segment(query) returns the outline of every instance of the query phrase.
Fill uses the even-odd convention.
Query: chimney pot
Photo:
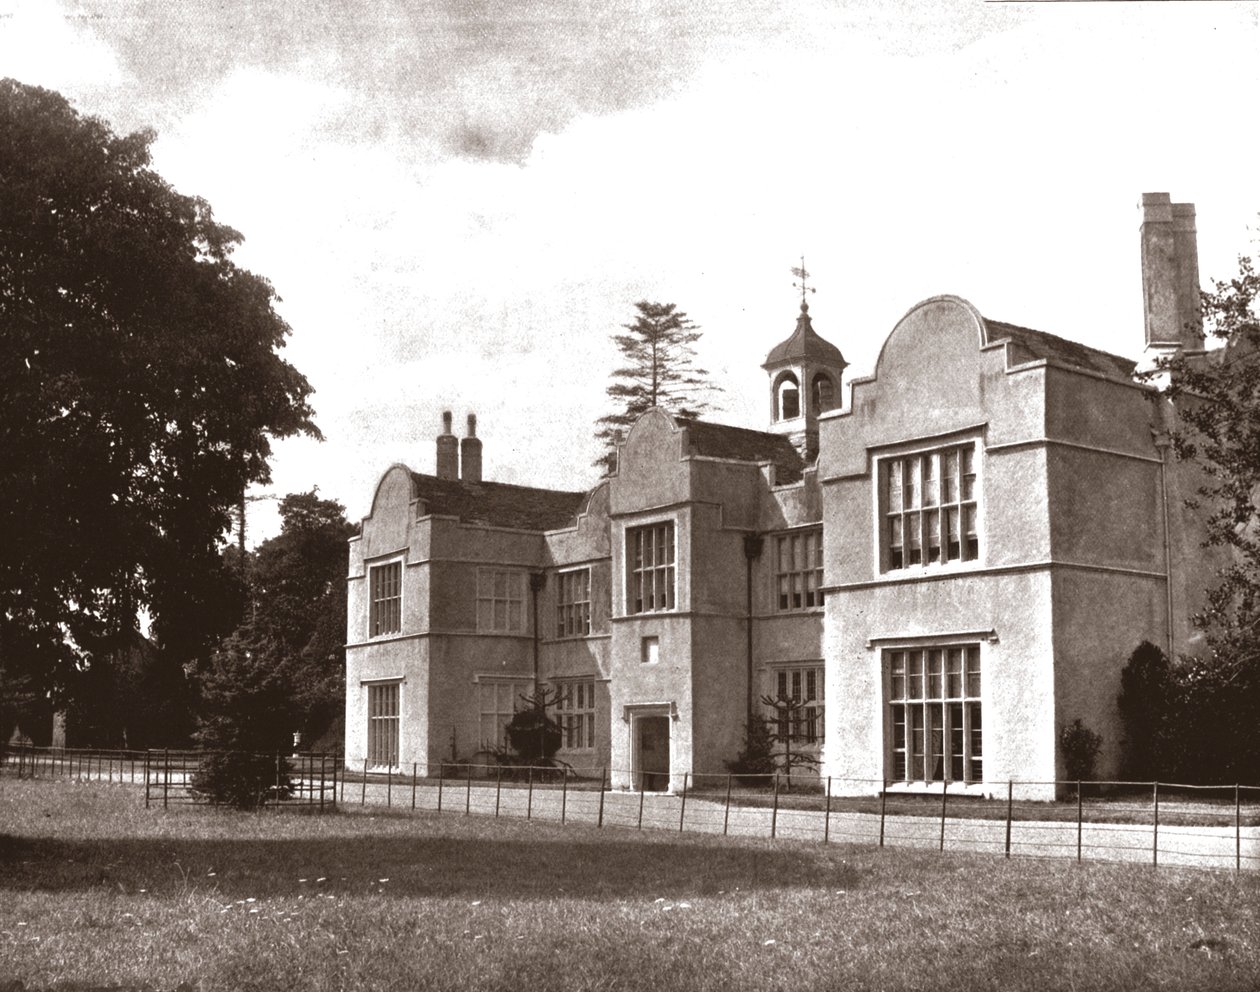
[[[476,414],[470,413],[467,418],[467,436],[460,441],[461,478],[467,482],[478,483],[482,482],[482,441],[476,437]]]
[[[459,443],[456,437],[451,433],[452,414],[449,410],[442,413],[443,431],[436,439],[436,465],[435,474],[439,479],[454,480],[459,477]]]

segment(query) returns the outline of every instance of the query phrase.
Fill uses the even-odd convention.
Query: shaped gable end
[[[646,412],[636,421],[618,450],[617,470],[610,478],[610,512],[614,514],[637,511],[645,507],[668,505],[685,501],[689,496],[689,474],[682,460],[682,431],[664,410],[655,408]]]
[[[851,410],[826,419],[820,464],[821,477],[864,473],[870,445],[893,444],[965,431],[988,430],[990,424],[1021,437],[1043,432],[1044,378],[1039,372],[1031,376],[1009,376],[1005,343],[990,342],[989,328],[976,308],[960,297],[944,296],[924,300],[909,311],[891,331],[881,351],[873,375],[853,382]]]
[[[364,519],[362,529],[362,558],[367,559],[404,549],[409,544],[409,527],[412,516],[411,505],[416,497],[411,471],[405,466],[397,464],[386,471],[377,486],[369,516]]]

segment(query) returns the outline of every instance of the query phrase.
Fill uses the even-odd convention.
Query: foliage
[[[697,326],[672,303],[665,304],[643,300],[635,304],[637,314],[633,322],[622,326],[628,333],[614,335],[614,341],[627,363],[612,373],[613,383],[607,387],[607,395],[616,402],[618,410],[599,418],[596,435],[604,444],[605,452],[595,464],[609,472],[615,468],[616,443],[642,414],[653,407],[665,407],[683,418],[694,418],[707,409],[707,404],[697,398],[697,393],[714,391],[715,387],[707,380],[708,370],[694,366],[694,344],[702,335]]]
[[[290,329],[272,308],[276,296],[266,281],[236,266],[230,257],[241,235],[214,220],[208,203],[176,192],[150,168],[151,131],[118,136],[100,119],[82,116],[60,95],[11,80],[0,80],[0,371],[0,448],[6,455],[0,478],[0,519],[6,536],[0,554],[0,660],[17,681],[65,693],[70,673],[101,641],[135,630],[138,611],[147,610],[167,665],[177,668],[206,650],[238,621],[241,589],[219,553],[231,510],[248,484],[267,480],[271,438],[304,433],[316,436],[306,379],[277,355]]]
[[[193,780],[193,788],[215,801],[246,808],[260,804],[272,789],[287,790],[290,784],[284,770],[277,776],[277,754],[291,750],[295,707],[286,674],[282,669],[284,646],[265,630],[246,624],[231,635],[209,658],[198,665],[196,679],[200,695],[199,726],[194,739],[208,752]]]
[[[809,738],[802,733],[803,711],[806,707],[819,707],[818,719],[821,719],[821,710],[816,700],[807,700],[783,694],[777,696],[763,695],[760,701],[766,706],[775,709],[776,716],[768,723],[775,728],[767,731],[773,747],[783,749],[774,751],[775,768],[785,773],[787,788],[791,787],[792,771],[798,768],[817,770],[819,763],[817,755],[802,748]]]
[[[757,787],[768,785],[777,768],[774,753],[774,740],[764,719],[753,717],[746,724],[743,746],[735,760],[725,762],[728,772],[741,777],[741,784]]]
[[[511,751],[510,760],[519,764],[542,767],[552,767],[555,763],[555,755],[563,742],[563,732],[559,721],[547,711],[557,707],[568,697],[563,691],[543,686],[535,694],[521,696],[525,706],[516,711],[506,727],[507,740]]]
[[[1260,522],[1257,518],[1256,494],[1260,491],[1260,317],[1256,311],[1260,277],[1254,270],[1251,258],[1239,257],[1239,275],[1228,281],[1215,281],[1213,290],[1201,294],[1204,331],[1222,347],[1203,355],[1179,353],[1162,361],[1148,377],[1166,381],[1159,394],[1176,406],[1176,421],[1169,434],[1177,458],[1194,461],[1205,476],[1195,504],[1207,504],[1207,544],[1230,549],[1232,558],[1208,593],[1207,606],[1194,620],[1203,629],[1215,667],[1226,682],[1260,667]]]
[[[1093,780],[1095,773],[1095,763],[1102,744],[1102,737],[1084,725],[1081,719],[1077,718],[1070,724],[1061,728],[1059,742],[1064,758],[1065,770],[1069,780],[1079,782]]]

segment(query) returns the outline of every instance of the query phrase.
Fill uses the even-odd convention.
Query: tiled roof
[[[559,491],[491,482],[472,483],[459,480],[449,480],[412,472],[417,494],[424,503],[427,514],[456,516],[461,522],[527,530],[551,530],[570,526],[587,499],[588,493]]]
[[[1134,361],[1040,331],[985,318],[990,344],[1006,338],[1011,341],[1012,358],[1015,363],[1041,359],[1058,365],[1082,369],[1112,378],[1130,379],[1136,366]]]
[[[847,367],[847,363],[838,348],[814,332],[808,312],[808,304],[802,303],[795,330],[789,337],[771,349],[762,367],[768,367],[783,362],[805,358],[825,364]]]
[[[676,425],[686,429],[692,453],[702,456],[760,463],[771,462],[776,466],[776,483],[781,484],[800,480],[805,463],[799,452],[789,439],[780,435],[731,426],[675,417]]]

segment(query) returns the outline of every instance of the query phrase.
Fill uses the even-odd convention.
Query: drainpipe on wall
[[[533,695],[537,704],[540,689],[539,676],[539,657],[540,631],[538,619],[538,597],[546,582],[546,572],[532,572],[529,577],[533,632],[532,652],[533,668]]]
[[[1160,457],[1160,499],[1162,515],[1163,545],[1166,580],[1166,601],[1167,621],[1166,625],[1167,655],[1170,661],[1175,660],[1174,629],[1175,631],[1173,607],[1174,602],[1171,542],[1169,528],[1168,494],[1167,487],[1167,468],[1170,449],[1170,438],[1166,432],[1154,432],[1154,442]]]
[[[754,702],[753,633],[753,562],[761,556],[763,541],[762,536],[751,533],[744,536],[744,552],[746,560],[746,673],[747,683],[746,706],[746,726],[751,726],[754,715]]]

